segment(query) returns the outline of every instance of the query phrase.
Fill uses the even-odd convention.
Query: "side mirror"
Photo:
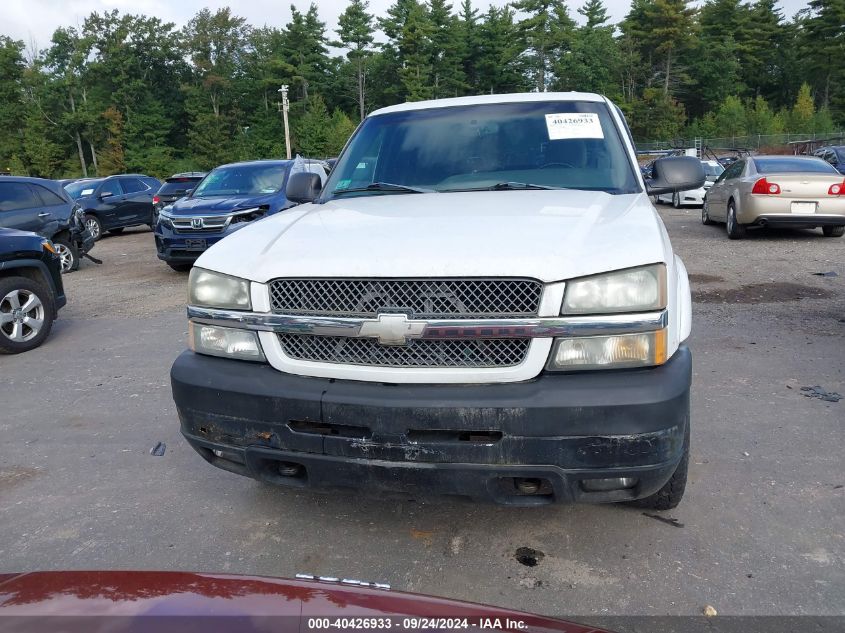
[[[98,198],[102,199],[114,196],[114,193],[107,191],[103,191],[105,192],[101,192],[98,196]]]
[[[706,176],[700,160],[691,156],[662,157],[653,162],[652,177],[645,180],[648,195],[657,195],[697,189],[703,186]]]
[[[194,189],[195,188],[189,188],[191,189],[186,189],[184,193],[184,196],[189,196],[193,193]]]
[[[286,196],[291,202],[302,203],[311,202],[318,197],[322,188],[321,180],[317,174],[306,172],[298,172],[290,176],[288,182],[286,190]]]

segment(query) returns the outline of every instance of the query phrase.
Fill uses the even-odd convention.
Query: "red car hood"
[[[398,616],[470,618],[499,618],[504,626],[505,618],[523,622],[531,631],[565,631],[569,633],[602,633],[600,629],[504,609],[426,596],[325,582],[281,579],[264,577],[173,572],[115,571],[64,571],[15,574],[0,574],[0,618],[11,616],[47,617],[60,616],[130,616],[121,619],[122,625],[109,630],[136,630],[137,616],[241,616],[251,618],[273,616],[319,617]],[[301,632],[310,629],[299,621]]]

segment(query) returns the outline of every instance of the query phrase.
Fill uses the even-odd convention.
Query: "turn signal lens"
[[[667,342],[666,329],[655,332],[609,336],[583,337],[556,340],[548,365],[548,370],[573,371],[651,366],[664,364],[667,359]]]
[[[49,241],[44,241],[42,244],[44,250],[46,250],[54,254],[58,254],[58,253],[53,244]]]
[[[774,183],[769,183],[766,178],[762,178],[756,181],[752,189],[752,194],[769,195],[776,195],[781,193],[781,190],[778,184]]]

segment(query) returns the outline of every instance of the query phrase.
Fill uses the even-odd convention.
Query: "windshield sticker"
[[[545,115],[548,134],[550,140],[597,138],[600,139],[604,138],[598,115],[594,113],[554,113]]]
[[[348,188],[351,182],[351,179],[344,179],[339,181],[335,190],[340,190]]]
[[[89,195],[93,193],[94,191],[93,187],[88,189],[84,189],[81,191],[81,195]]]

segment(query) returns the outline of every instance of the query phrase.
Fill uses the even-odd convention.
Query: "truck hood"
[[[270,204],[276,194],[257,196],[231,196],[200,198],[181,198],[174,203],[169,212],[173,215],[195,215],[199,214],[208,215],[229,213],[234,210],[245,209]]]
[[[324,204],[306,204],[259,221],[217,243],[198,259],[197,266],[263,283],[277,277],[529,277],[548,282],[666,260],[671,252],[663,224],[645,194],[612,195],[602,192],[567,190],[503,191],[384,195],[336,199]]]

